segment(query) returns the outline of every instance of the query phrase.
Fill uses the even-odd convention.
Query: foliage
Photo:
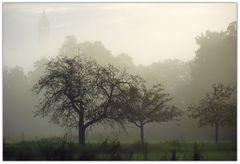
[[[171,99],[168,94],[164,93],[162,85],[158,84],[149,89],[147,89],[144,83],[141,83],[140,88],[139,86],[130,88],[128,92],[128,96],[126,104],[124,108],[124,114],[128,121],[134,124],[141,129],[141,140],[143,143],[143,126],[148,123],[155,122],[167,122],[167,121],[175,119],[181,115],[181,111],[175,106],[170,104]]]
[[[213,87],[213,92],[211,93],[207,93],[205,97],[201,99],[199,105],[197,106],[190,105],[189,108],[190,117],[192,117],[199,120],[199,127],[209,125],[213,126],[216,124],[223,126],[226,125],[235,125],[236,123],[236,105],[235,88],[230,86],[223,86],[225,85],[218,83],[220,84],[214,84]]]
[[[35,122],[34,121],[32,117],[32,103],[33,99],[30,88],[31,88],[31,84],[29,79],[28,78],[28,77],[24,72],[23,68],[17,66],[13,68],[5,67],[3,69],[3,120],[4,124],[3,129],[4,136],[13,136],[17,134],[21,134],[24,130],[32,130],[33,128],[29,125],[29,121]]]
[[[151,89],[147,89],[144,81],[140,81],[137,85],[130,87],[127,91],[127,93],[124,98],[114,104],[114,108],[120,109],[123,117],[124,118],[128,121],[136,125],[141,131],[141,141],[143,145],[144,139],[144,130],[143,132],[144,125],[153,122],[166,122],[174,119],[181,115],[181,111],[175,106],[174,105],[170,105],[169,102],[173,99],[169,98],[169,94],[164,93],[162,85],[154,85]],[[124,105],[122,105],[122,102],[124,102]]]
[[[133,123],[139,127],[142,123],[143,125],[150,122],[163,122],[168,121],[175,118],[181,114],[181,113],[177,107],[169,104],[169,102],[173,99],[169,97],[170,96],[162,91],[164,90],[162,86],[162,85],[158,84],[159,85],[154,85],[152,88],[148,89],[143,84],[139,90],[132,88],[129,92],[129,101],[128,105],[126,109],[126,113],[128,120],[129,121]]]
[[[236,111],[237,107],[236,96],[235,88],[230,86],[223,86],[225,85],[218,83],[220,84],[214,84],[213,87],[213,92],[211,93],[207,93],[205,97],[200,100],[200,104],[198,106],[194,106],[190,105],[189,108],[189,116],[193,118],[198,119],[199,127],[206,126],[210,125],[215,127],[215,143],[219,142],[218,141],[218,132],[219,126],[236,126]]]
[[[234,86],[237,82],[237,37],[236,22],[231,22],[226,31],[217,32],[205,31],[207,32],[196,37],[196,41],[199,46],[198,50],[196,51],[196,55],[191,64],[190,76],[191,78],[190,85],[186,85],[185,90],[188,90],[187,94],[186,101],[192,100],[196,100],[200,99],[202,95],[206,92],[213,83],[221,83],[226,84],[230,83]]]
[[[85,129],[96,123],[101,123],[112,120],[121,121],[118,116],[118,112],[111,107],[114,102],[119,101],[119,97],[123,97],[124,91],[139,80],[138,76],[133,76],[110,65],[108,66],[100,66],[95,61],[77,56],[73,58],[59,57],[51,60],[47,65],[46,72],[35,85],[33,89],[38,95],[42,93],[43,97],[40,103],[39,109],[36,112],[36,116],[43,116],[49,115],[52,121],[66,126],[79,128],[79,142],[85,143]]]
[[[137,67],[136,71],[147,81],[146,85],[149,87],[153,86],[152,85],[160,83],[164,85],[166,90],[172,93],[177,91],[174,91],[182,85],[188,82],[190,77],[189,76],[190,71],[189,62],[184,62],[180,60],[176,59],[167,59],[169,60],[165,60],[157,62],[152,63],[150,66],[143,66],[141,65]]]
[[[66,56],[72,58],[79,55],[87,57],[89,57],[92,59],[97,61],[97,63],[106,65],[109,64],[115,64],[117,60],[113,56],[110,52],[110,51],[105,48],[103,44],[99,41],[91,42],[87,41],[83,42],[78,42],[77,38],[74,36],[67,36],[64,43],[63,44],[59,50],[59,55],[63,57]]]

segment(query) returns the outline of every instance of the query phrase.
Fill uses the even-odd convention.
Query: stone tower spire
[[[45,11],[43,11],[42,15],[39,21],[38,27],[39,37],[39,43],[47,43],[49,39],[50,29],[50,24],[47,18]]]

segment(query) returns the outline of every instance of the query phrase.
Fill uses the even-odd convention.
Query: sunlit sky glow
[[[31,69],[33,62],[39,59],[43,54],[36,52],[34,48],[37,44],[38,34],[38,22],[44,9],[51,24],[51,44],[54,52],[53,55],[57,53],[58,49],[64,41],[64,37],[68,35],[74,35],[78,38],[80,42],[87,41],[101,41],[112,53],[115,56],[123,52],[132,57],[135,64],[149,65],[154,62],[161,61],[165,59],[179,59],[185,61],[191,60],[195,56],[195,52],[198,47],[195,41],[195,37],[207,30],[214,31],[226,30],[229,23],[236,20],[236,3],[5,3],[3,6],[3,32],[4,64],[9,66],[20,65],[27,69]]]

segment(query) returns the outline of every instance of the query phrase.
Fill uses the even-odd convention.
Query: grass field
[[[196,160],[209,161],[233,161],[237,159],[236,143],[224,142],[216,144],[214,143],[201,143],[179,142],[178,141],[166,142],[147,144],[142,145],[139,143],[135,143],[131,144],[127,143],[121,143],[117,141],[111,142],[105,141],[101,143],[88,143],[83,147],[82,147],[75,143],[71,143],[67,142],[60,138],[59,139],[55,138],[54,139],[48,138],[30,142],[5,143],[3,147],[3,159],[6,160],[150,160],[148,161],[154,160],[165,161],[176,160],[191,161]]]

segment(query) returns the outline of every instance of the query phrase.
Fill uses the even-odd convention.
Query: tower
[[[44,44],[48,42],[49,38],[50,28],[50,24],[46,16],[46,14],[44,10],[42,14],[42,15],[39,21],[38,27],[39,39],[39,43],[40,43]]]

